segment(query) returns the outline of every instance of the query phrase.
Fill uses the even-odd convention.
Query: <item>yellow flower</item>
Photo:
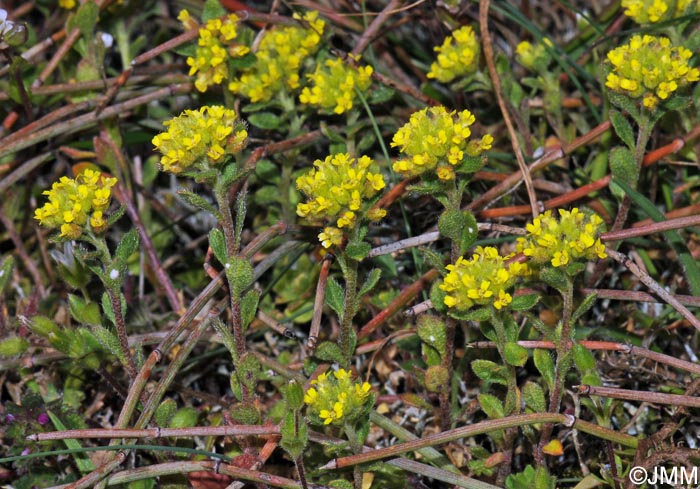
[[[444,106],[426,108],[412,114],[408,123],[401,127],[395,134],[392,140],[391,147],[398,147],[400,152],[407,157],[394,161],[393,170],[408,176],[419,175],[426,172],[435,170],[439,162],[448,163],[457,168],[468,159],[465,155],[472,158],[479,156],[484,151],[491,148],[493,141],[493,137],[487,134],[479,140],[470,140],[472,126],[476,120],[473,114],[468,110],[448,112]],[[453,177],[444,169],[437,169],[438,177],[443,180],[448,180]]]
[[[59,7],[66,9],[73,9],[76,5],[76,0],[59,0]]]
[[[700,69],[691,66],[688,61],[692,56],[692,52],[684,47],[674,47],[668,38],[645,35],[634,35],[628,44],[619,47],[609,52],[607,56],[611,69],[606,79],[606,87],[613,91],[635,98],[641,98],[644,106],[650,109],[655,109],[660,100],[666,100],[682,87],[700,80]]]
[[[227,59],[244,56],[249,52],[249,48],[235,42],[237,35],[237,26],[240,19],[234,14],[230,14],[222,20],[218,18],[209,20],[205,25],[200,28],[195,56],[187,58],[186,63],[190,67],[189,76],[197,75],[195,79],[195,86],[199,92],[205,92],[212,85],[218,85],[228,78]],[[197,23],[185,9],[177,16],[187,31],[198,27]]]
[[[343,236],[341,228],[352,228],[359,219],[379,220],[387,213],[382,209],[371,209],[371,200],[385,185],[382,175],[372,171],[374,161],[365,155],[356,160],[346,153],[339,153],[314,162],[314,168],[296,179],[297,188],[307,196],[307,201],[297,204],[297,214],[301,217],[306,217],[313,221],[333,220],[335,225],[327,227],[318,236],[324,247],[341,244]]]
[[[358,383],[353,382],[350,372],[340,368],[333,375],[323,374],[310,383],[316,387],[308,388],[303,401],[309,406],[308,412],[310,420],[316,424],[328,425],[333,424],[339,425],[348,422],[352,422],[368,415],[373,403],[373,396],[371,399],[371,386],[368,382]]]
[[[524,41],[518,44],[516,48],[516,57],[519,63],[529,70],[538,72],[547,69],[547,66],[551,60],[551,56],[550,51],[553,47],[552,41],[545,37],[542,42],[533,46],[530,42]]]
[[[443,83],[448,83],[456,78],[474,73],[478,69],[479,43],[478,39],[471,26],[463,26],[453,32],[452,35],[447,37],[441,46],[436,46],[434,49],[438,54],[436,62],[431,65],[431,69],[426,76],[429,78],[434,78]]]
[[[656,23],[695,13],[698,11],[698,2],[693,0],[622,0],[621,5],[625,9],[624,14],[630,17],[639,24],[643,24]]]
[[[61,229],[60,236],[70,239],[75,239],[79,238],[88,222],[93,231],[100,232],[106,227],[103,212],[110,205],[112,188],[117,182],[116,178],[105,177],[98,171],[86,168],[73,179],[63,177],[52,185],[52,189],[42,192],[48,196],[48,202],[42,207],[35,210],[35,217],[42,226]]]
[[[234,154],[242,149],[245,144],[248,134],[243,124],[237,118],[235,111],[219,106],[205,106],[197,110],[186,110],[179,116],[163,123],[169,128],[167,132],[158,134],[152,139],[152,143],[161,154],[161,166],[163,170],[177,174],[197,164],[206,166],[223,162],[226,154]]]
[[[308,28],[300,26],[276,26],[265,32],[256,53],[256,62],[250,67],[241,70],[239,75],[229,83],[228,89],[235,93],[243,95],[255,103],[269,100],[283,89],[292,90],[299,88],[299,72],[304,62],[315,54],[320,44],[321,38],[325,28],[325,22],[318,18],[318,12],[310,11],[301,18],[295,14],[295,19],[303,19]]]
[[[518,262],[506,263],[507,257],[500,256],[496,248],[478,246],[470,260],[460,257],[455,264],[446,265],[448,273],[439,287],[448,293],[443,300],[448,307],[462,311],[467,310],[476,305],[487,306],[492,305],[498,310],[511,304],[512,296],[506,291],[514,285],[518,277],[527,274],[527,266]]]
[[[340,58],[325,61],[325,65],[319,65],[313,74],[306,75],[312,84],[308,87],[304,87],[299,97],[299,101],[304,104],[318,106],[324,109],[332,109],[337,114],[341,114],[351,109],[356,95],[355,90],[366,91],[371,84],[371,77],[373,70],[371,66],[360,67],[356,68],[347,64]],[[360,61],[358,56],[355,61]]]
[[[532,223],[525,226],[528,233],[525,237],[518,238],[516,242],[516,250],[531,258],[532,263],[539,264],[550,262],[553,267],[564,266],[577,259],[591,260],[597,258],[606,258],[605,248],[598,236],[602,230],[603,221],[597,214],[586,215],[574,207],[571,211],[559,210],[559,221],[548,211],[534,219]]]

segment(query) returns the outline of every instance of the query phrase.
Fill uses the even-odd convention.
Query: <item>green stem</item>
[[[343,358],[343,368],[349,368],[354,350],[354,343],[353,339],[354,333],[352,323],[354,317],[357,309],[357,283],[358,263],[355,259],[349,258],[346,254],[343,258],[345,262],[345,290],[343,314],[341,319],[339,340],[341,351]]]
[[[135,380],[138,371],[133,357],[131,354],[128,343],[128,336],[126,332],[126,326],[121,305],[121,295],[119,290],[109,287],[108,286],[107,291],[111,301],[112,309],[114,314],[115,324],[122,354],[126,362],[125,366],[130,378],[130,383]]]
[[[502,360],[508,368],[507,387],[507,391],[506,400],[504,408],[506,416],[519,413],[517,399],[517,380],[515,368],[507,362],[505,354],[505,347],[507,340],[505,326],[501,317],[495,309],[492,309],[490,320],[496,334],[497,340],[496,345]]]
[[[566,288],[562,293],[563,305],[560,334],[555,339],[555,347],[557,355],[554,383],[550,396],[550,402],[548,412],[557,414],[560,410],[564,389],[565,378],[571,366],[572,361],[571,352],[573,345],[573,339],[574,329],[571,319],[573,311],[573,297],[574,287],[573,278],[566,275]],[[553,428],[552,424],[546,424],[542,430],[540,440],[536,453],[536,458],[540,461],[544,461],[543,447],[549,442]]]

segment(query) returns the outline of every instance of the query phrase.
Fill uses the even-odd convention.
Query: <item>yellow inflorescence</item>
[[[612,90],[636,98],[643,98],[643,105],[652,110],[657,106],[659,99],[665,100],[682,87],[700,79],[700,70],[691,66],[688,62],[692,55],[691,51],[683,47],[672,47],[670,39],[663,37],[656,37],[648,35],[634,35],[629,43],[612,50],[606,56],[613,67],[607,77],[606,86]]]
[[[458,113],[454,111],[449,112],[442,106],[427,108],[412,114],[409,122],[399,129],[392,139],[391,147],[399,147],[400,152],[409,157],[396,161],[393,165],[393,170],[406,175],[418,175],[436,168],[439,163],[443,164],[458,165],[464,160],[465,156],[477,156],[486,150],[490,149],[493,142],[493,137],[487,133],[480,140],[470,139],[471,133],[470,126],[475,123],[475,118],[470,111],[464,110]],[[447,180],[454,178],[454,171],[438,168],[437,173],[440,179]]]
[[[52,185],[51,189],[43,192],[49,199],[45,205],[35,211],[35,218],[44,226],[51,228],[60,228],[60,236],[76,240],[82,233],[88,222],[92,231],[99,232],[105,229],[104,211],[109,207],[111,199],[111,188],[117,183],[117,179],[105,177],[99,172],[88,168],[84,170],[74,179],[63,177]]]
[[[346,421],[355,419],[366,411],[366,401],[370,398],[371,386],[368,382],[353,383],[349,372],[340,369],[331,375],[327,373],[322,374],[315,380],[311,381],[312,386],[307,391],[304,397],[304,401],[309,407],[312,420],[325,424],[342,424]]]
[[[522,41],[516,48],[516,54],[519,63],[528,69],[533,71],[537,71],[542,69],[546,69],[547,65],[552,58],[548,49],[554,48],[552,42],[547,38],[543,38],[543,42],[533,45],[527,41]]]
[[[249,47],[236,43],[238,18],[235,14],[230,14],[223,20],[218,18],[209,20],[200,30],[195,57],[187,57],[187,63],[190,68],[189,73],[190,77],[196,74],[195,87],[201,92],[205,92],[210,85],[218,85],[228,78],[228,71],[227,60],[231,57],[241,57],[249,52]],[[178,18],[188,30],[197,26],[186,9],[179,13]]]
[[[73,9],[77,4],[76,0],[59,0],[58,2],[60,7],[66,9]]]
[[[463,311],[476,305],[487,306],[491,305],[499,310],[509,305],[512,301],[512,296],[508,291],[515,283],[518,277],[526,275],[528,271],[527,265],[516,262],[506,264],[507,257],[500,256],[496,248],[478,246],[470,260],[460,257],[455,264],[448,265],[446,269],[450,272],[445,276],[440,288],[448,293],[444,298],[444,302],[448,307]]]
[[[358,159],[352,158],[346,152],[329,156],[323,161],[317,159],[314,163],[314,168],[307,173],[297,178],[296,185],[308,198],[307,202],[297,204],[297,215],[315,220],[336,219],[335,227],[327,227],[319,235],[319,239],[326,248],[341,244],[343,236],[341,228],[352,228],[359,217],[366,217],[371,220],[380,220],[387,212],[380,209],[368,210],[364,204],[384,188],[385,184],[382,174],[370,171],[375,162],[365,155]]]
[[[155,136],[152,141],[157,150],[162,154],[160,162],[163,170],[177,174],[197,163],[216,164],[223,162],[225,154],[234,154],[242,149],[248,136],[243,124],[237,118],[235,111],[219,106],[205,106],[197,110],[186,110],[179,116],[163,123],[168,127],[168,131]]]
[[[318,12],[312,11],[305,14],[303,18],[308,27],[295,26],[275,27],[266,32],[256,53],[256,61],[254,65],[243,71],[237,79],[233,79],[229,84],[229,90],[245,96],[253,102],[269,101],[273,96],[285,87],[289,90],[294,90],[300,87],[299,71],[303,62],[317,51],[325,26],[325,22],[318,18]],[[295,18],[300,19],[296,14]]]
[[[559,209],[559,221],[553,216],[551,211],[547,211],[538,217],[526,226],[527,236],[516,239],[516,250],[531,258],[531,262],[538,264],[549,262],[555,267],[565,266],[573,261],[580,259],[589,260],[597,258],[607,258],[605,247],[598,236],[603,228],[603,221],[597,214],[588,215],[580,212],[578,208],[574,208],[570,211]]]
[[[621,5],[625,9],[624,14],[630,17],[639,24],[655,23],[698,12],[698,0],[622,0]]]
[[[434,78],[443,83],[447,83],[459,77],[474,73],[478,69],[479,47],[479,42],[475,33],[471,26],[463,26],[455,31],[443,41],[442,46],[437,46],[433,49],[438,53],[437,60],[431,66],[431,70],[427,73],[428,78]]]
[[[311,87],[304,87],[299,97],[300,103],[318,106],[325,109],[331,109],[337,114],[341,114],[351,109],[356,95],[355,90],[366,91],[371,84],[371,77],[373,70],[372,66],[354,67],[344,62],[339,58],[327,60],[323,65],[318,66],[313,74],[307,75],[311,83]],[[358,56],[355,61],[360,61]]]

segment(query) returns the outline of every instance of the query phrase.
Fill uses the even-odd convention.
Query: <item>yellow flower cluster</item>
[[[100,172],[86,168],[73,179],[64,176],[57,182],[53,183],[52,188],[43,192],[43,195],[47,195],[49,200],[43,207],[36,209],[34,217],[44,226],[51,228],[60,228],[60,236],[71,239],[78,239],[88,222],[92,231],[99,232],[105,229],[106,223],[103,213],[109,207],[111,199],[111,188],[117,183],[117,179],[103,176]]]
[[[351,109],[356,95],[355,88],[365,92],[371,84],[371,77],[373,70],[372,66],[356,67],[345,64],[341,58],[327,60],[323,65],[318,66],[313,74],[306,75],[313,86],[304,88],[299,98],[300,102],[304,104],[319,106],[325,109],[332,109],[337,114],[341,114]],[[354,60],[359,62],[359,56]]]
[[[699,6],[697,0],[622,0],[621,5],[625,9],[624,14],[631,18],[639,24],[655,23],[668,20],[697,12]]]
[[[243,95],[253,102],[269,101],[273,96],[285,87],[289,90],[296,90],[300,85],[299,70],[303,61],[311,56],[317,51],[325,26],[325,22],[318,18],[318,12],[312,11],[304,14],[303,19],[309,27],[294,26],[276,27],[271,29],[264,34],[257,51],[255,64],[242,72],[238,78],[231,81],[228,87],[230,91]],[[294,18],[301,18],[295,14]]]
[[[442,168],[438,167],[437,174],[441,179],[446,180],[454,178],[454,172],[444,165],[449,164],[455,166],[463,162],[465,155],[472,156],[478,156],[484,151],[490,149],[493,142],[493,137],[487,133],[480,140],[470,139],[471,133],[470,126],[474,124],[475,118],[470,111],[464,110],[458,113],[454,111],[448,112],[443,106],[426,108],[412,114],[408,123],[401,127],[394,136],[391,143],[391,147],[399,147],[400,152],[408,156],[393,163],[394,171],[410,176],[418,175],[436,168],[439,163]]]
[[[517,278],[528,273],[527,265],[517,262],[506,264],[506,260],[511,257],[502,257],[494,247],[484,247],[478,246],[470,260],[460,257],[455,264],[446,265],[448,272],[439,288],[449,293],[444,297],[444,303],[449,307],[464,311],[476,305],[487,306],[493,305],[498,311],[512,302],[512,296],[508,291],[515,283]]]
[[[218,85],[228,78],[227,60],[231,57],[240,57],[245,55],[250,51],[248,47],[234,42],[237,36],[237,25],[240,19],[234,14],[230,14],[223,21],[219,18],[209,20],[199,31],[199,35],[195,57],[188,57],[186,63],[190,66],[189,75],[193,77],[196,73],[195,86],[200,92],[205,92],[210,85]],[[187,10],[182,10],[178,16],[178,18],[188,30],[197,27]]]
[[[59,0],[58,2],[60,7],[64,9],[73,9],[76,5],[77,4],[76,0]]]
[[[436,46],[434,49],[438,54],[436,62],[432,63],[431,70],[427,73],[428,78],[434,78],[443,83],[447,83],[459,77],[474,73],[478,69],[479,46],[479,42],[475,33],[471,26],[463,26],[455,31],[443,41],[442,46]]]
[[[297,188],[308,197],[308,202],[297,204],[297,214],[302,217],[308,217],[313,220],[336,219],[335,227],[326,227],[319,237],[324,247],[328,248],[332,245],[341,245],[343,236],[342,228],[351,228],[355,225],[358,213],[372,220],[378,220],[386,216],[386,211],[382,209],[367,210],[367,200],[373,197],[386,186],[382,174],[372,172],[373,160],[365,155],[356,160],[345,152],[326,157],[324,161],[316,160],[313,168],[307,173],[298,177],[296,181]]]
[[[607,55],[608,61],[612,64],[612,68],[607,77],[606,86],[612,90],[636,98],[643,97],[643,103],[646,108],[653,109],[657,106],[659,99],[665,100],[680,88],[700,79],[700,70],[691,66],[688,62],[692,55],[691,51],[683,47],[672,47],[670,39],[663,37],[656,37],[648,35],[634,35],[629,43],[612,50]]]
[[[551,59],[550,53],[548,49],[553,47],[552,41],[545,37],[541,43],[534,45],[527,41],[524,41],[518,44],[516,48],[516,53],[518,61],[521,65],[530,70],[535,71],[545,70]]]
[[[222,163],[226,154],[234,154],[242,149],[248,135],[243,123],[238,120],[235,111],[219,106],[205,106],[197,110],[186,110],[179,116],[163,123],[168,127],[167,132],[158,134],[152,139],[152,143],[162,155],[160,162],[163,170],[177,174],[198,163],[206,165]]]
[[[307,391],[304,397],[304,401],[310,408],[311,420],[319,424],[342,424],[346,421],[352,421],[367,412],[370,407],[368,401],[371,391],[371,385],[366,382],[353,383],[350,373],[340,368],[331,375],[327,373],[322,374],[315,380],[311,381],[312,386]]]
[[[598,236],[602,230],[603,221],[598,215],[594,214],[587,215],[574,208],[570,211],[559,209],[560,220],[553,216],[551,211],[547,211],[538,217],[526,226],[527,232],[526,237],[519,237],[516,242],[516,250],[529,257],[533,263],[538,264],[549,262],[555,267],[564,266],[575,260],[580,259],[588,260],[596,258],[607,258],[605,248]]]

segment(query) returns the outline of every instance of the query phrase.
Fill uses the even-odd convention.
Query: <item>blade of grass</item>
[[[82,450],[81,444],[76,439],[67,439],[63,442],[69,450],[73,450],[73,457],[77,466],[81,473],[87,473],[95,470],[96,468],[90,459],[85,454]],[[65,431],[67,428],[60,419],[51,411],[47,410],[48,415],[55,428],[60,431]]]

